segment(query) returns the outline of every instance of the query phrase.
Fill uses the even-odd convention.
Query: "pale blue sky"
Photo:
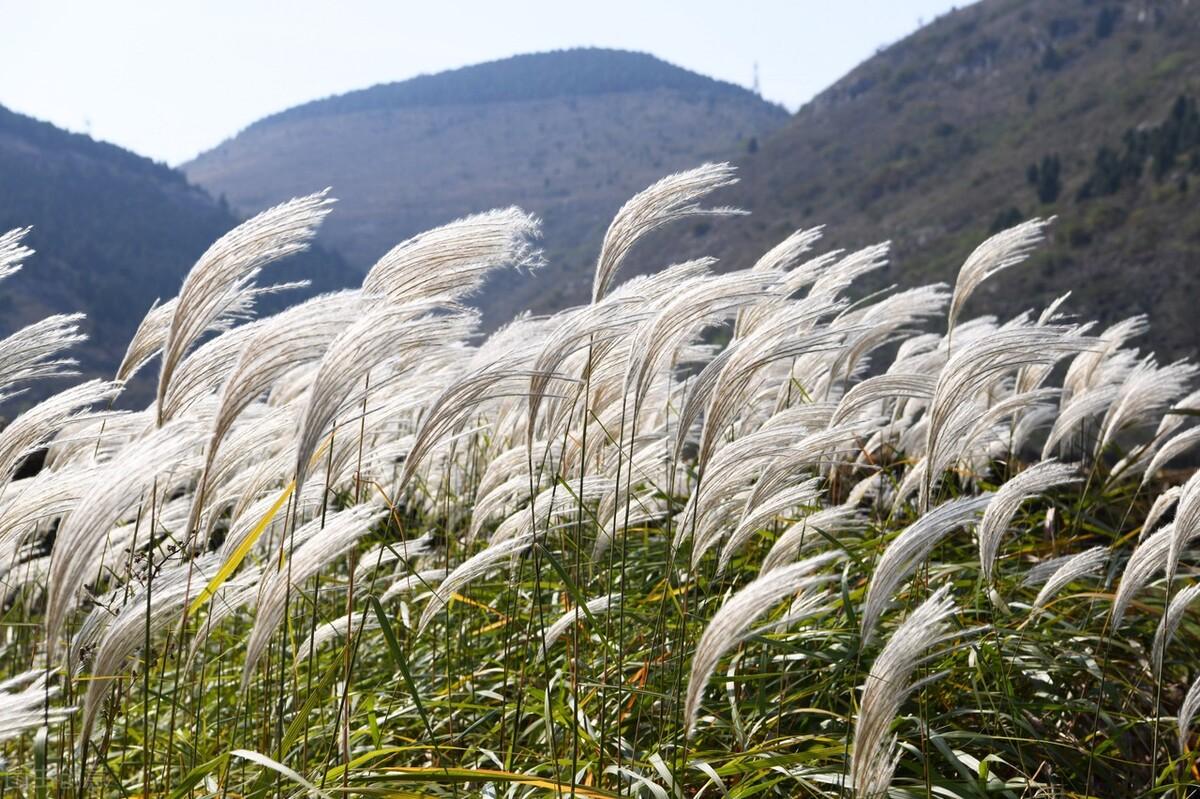
[[[202,2],[151,0],[0,0],[3,40],[0,50],[0,104],[76,131],[81,131],[175,165],[214,145],[260,117],[310,99],[518,53],[588,45],[647,51],[693,71],[750,86],[756,61],[763,95],[793,110],[880,47],[897,40],[955,5],[945,0],[741,0],[608,0],[596,2],[536,0],[388,2],[381,0],[209,0]]]

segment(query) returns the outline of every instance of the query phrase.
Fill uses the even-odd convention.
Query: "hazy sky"
[[[899,39],[954,5],[946,0],[605,0],[601,2],[500,0],[496,2],[441,0],[407,2],[376,0],[211,0],[188,2],[169,0],[0,0],[4,30],[0,56],[0,104],[175,165],[214,145],[260,117],[310,99],[518,53],[587,45],[647,51],[686,68],[749,87],[757,61],[763,95],[793,110],[881,46]]]

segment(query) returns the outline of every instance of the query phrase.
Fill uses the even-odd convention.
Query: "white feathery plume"
[[[1080,353],[1073,359],[1063,379],[1063,403],[1064,407],[1074,396],[1096,386],[1098,379],[1104,376],[1106,362],[1111,362],[1118,352],[1129,339],[1142,335],[1149,329],[1145,315],[1138,315],[1115,323],[1099,334],[1097,342],[1087,350]]]
[[[523,363],[523,358],[497,360],[473,370],[468,370],[444,389],[426,410],[398,482],[399,489],[405,487],[432,450],[447,437],[464,424],[481,405],[502,396],[527,396],[530,373]]]
[[[1047,219],[1036,218],[996,234],[984,241],[968,257],[960,269],[955,285],[948,314],[948,329],[951,333],[966,301],[982,283],[998,273],[1027,259],[1034,247],[1042,241],[1044,228],[1053,221],[1053,217]]]
[[[177,297],[164,302],[156,301],[140,323],[117,370],[115,379],[126,383],[164,348],[178,301]],[[236,322],[252,319],[255,302],[260,296],[309,285],[306,280],[264,286],[246,285],[232,297],[226,309],[206,327],[205,332],[222,332],[231,328]]]
[[[1042,459],[1049,458],[1054,450],[1064,438],[1075,433],[1085,420],[1105,412],[1117,398],[1119,388],[1115,385],[1101,385],[1076,394],[1062,409],[1048,434],[1042,450]]]
[[[140,501],[157,501],[147,496],[158,477],[169,468],[178,472],[190,472],[203,429],[197,420],[184,416],[121,451],[120,455],[99,470],[76,509],[58,529],[54,544],[45,617],[47,648],[53,653],[66,616],[74,605],[77,592],[95,572],[95,555],[103,549],[103,543],[113,523]],[[161,495],[167,488],[164,480],[156,486]]]
[[[121,384],[97,380],[92,380],[63,391],[43,401],[21,414],[0,432],[0,489],[9,482],[22,459],[44,445],[65,425],[73,421],[78,421],[91,416],[86,411],[89,407],[112,400],[121,390]]]
[[[712,277],[701,277],[679,287],[661,306],[655,315],[639,326],[632,338],[625,381],[626,393],[632,397],[632,413],[638,417],[652,378],[673,366],[675,353],[692,337],[706,326],[732,316],[739,309],[753,302],[774,282],[775,276],[765,272],[743,271]]]
[[[718,573],[723,573],[732,561],[734,555],[751,537],[756,530],[791,509],[804,506],[811,506],[821,495],[822,478],[814,477],[771,494],[756,502],[753,493],[744,508],[741,517],[722,549],[718,563]]]
[[[302,484],[309,468],[309,462],[334,418],[362,395],[368,373],[376,366],[390,359],[417,359],[423,351],[448,345],[465,337],[475,323],[476,315],[467,313],[432,316],[418,316],[427,306],[422,303],[415,305],[382,305],[372,308],[331,342],[322,359],[311,388],[298,436],[295,470],[297,485]]]
[[[893,399],[909,399],[928,400],[932,398],[937,382],[937,377],[924,374],[891,373],[870,377],[855,385],[843,395],[830,421],[830,427],[855,417],[862,411],[878,403]]]
[[[156,399],[161,419],[163,402],[176,370],[188,351],[209,327],[243,303],[246,290],[251,288],[262,268],[284,257],[304,250],[332,206],[324,191],[278,205],[259,214],[222,236],[202,255],[184,279],[162,349],[163,355]]]
[[[567,611],[545,628],[543,636],[543,645],[535,655],[536,659],[541,659],[543,651],[548,651],[564,633],[574,624],[585,620],[589,617],[608,612],[622,602],[622,596],[618,594],[611,594],[595,598],[586,602],[583,609],[577,606]]]
[[[70,465],[57,469],[45,468],[34,477],[10,484],[5,493],[5,500],[0,507],[0,577],[16,565],[18,555],[31,533],[35,532],[38,524],[63,516],[73,509],[94,478],[94,467],[89,464],[81,465]]]
[[[862,330],[850,339],[844,352],[840,354],[830,370],[833,377],[849,379],[870,353],[902,334],[902,329],[919,324],[942,313],[947,300],[946,288],[942,283],[895,293],[865,307],[846,312],[839,317],[839,324],[856,326]]]
[[[635,277],[622,284],[600,301],[584,307],[561,312],[551,319],[551,328],[540,344],[529,374],[527,443],[532,444],[538,431],[539,414],[551,383],[557,381],[576,381],[578,375],[567,368],[570,357],[585,350],[593,368],[611,352],[622,334],[650,316],[656,310],[652,300],[675,290],[677,286],[708,273],[707,261],[697,260],[673,265],[653,275]]]
[[[81,314],[51,316],[27,326],[0,341],[0,401],[10,398],[20,391],[12,391],[19,384],[44,378],[74,375],[75,360],[54,357],[61,351],[85,340],[86,336],[79,331],[79,322],[85,317]]]
[[[361,555],[353,576],[356,584],[371,579],[371,574],[384,566],[401,561],[406,562],[432,553],[437,545],[433,533],[426,533],[414,539],[391,541],[376,546]]]
[[[159,411],[160,425],[184,413],[196,403],[218,392],[250,339],[263,322],[259,321],[240,326],[225,332],[205,342],[187,354],[177,366],[172,381],[161,401]]]
[[[1171,523],[1164,526],[1140,542],[1133,552],[1124,570],[1121,581],[1112,604],[1110,629],[1114,631],[1119,629],[1124,616],[1135,594],[1146,585],[1155,573],[1167,566],[1170,553],[1173,543],[1176,539],[1176,523]],[[1200,530],[1196,530],[1190,533],[1183,533],[1178,539],[1184,546],[1189,543],[1199,534]]]
[[[1089,345],[1090,340],[1074,334],[1073,328],[1057,326],[1021,326],[997,331],[985,340],[959,348],[943,369],[928,410],[926,453],[937,453],[939,439],[946,429],[951,416],[960,406],[988,385],[994,383],[1006,373],[1029,364],[1050,364]],[[931,483],[937,476],[929,472],[921,486],[921,505],[928,508]]]
[[[887,266],[891,243],[887,241],[871,245],[845,255],[839,260],[822,270],[820,275],[813,283],[804,302],[816,305],[832,302],[861,276]]]
[[[1178,723],[1179,745],[1181,756],[1186,755],[1188,748],[1189,729],[1192,721],[1200,707],[1200,678],[1196,678],[1190,686],[1180,707],[1177,719]]]
[[[707,163],[697,168],[665,177],[628,200],[617,213],[607,229],[597,262],[592,293],[592,303],[598,302],[606,295],[616,274],[634,245],[645,235],[671,222],[698,215],[727,215],[745,213],[728,207],[702,208],[698,201],[716,190],[736,183],[735,168],[727,163]]]
[[[781,272],[793,270],[799,257],[810,251],[812,247],[823,235],[824,225],[811,228],[797,230],[765,253],[757,260],[751,270],[761,272],[768,271]]]
[[[790,607],[787,622],[795,622],[827,610],[828,595],[812,591],[830,580],[830,576],[816,573],[819,569],[837,559],[841,553],[828,552],[775,570],[769,574],[759,576],[724,603],[708,623],[698,643],[692,661],[685,702],[684,719],[689,735],[693,732],[696,716],[705,687],[722,655],[745,638],[755,620],[786,597],[800,592],[802,596]]]
[[[417,626],[417,635],[421,634],[436,614],[444,608],[448,608],[449,599],[464,586],[485,575],[496,567],[498,562],[515,557],[534,542],[533,533],[527,533],[518,537],[510,538],[489,546],[469,558],[453,570],[433,591],[430,599],[423,611]]]
[[[198,523],[210,472],[221,443],[243,411],[256,399],[262,396],[285,374],[298,365],[319,361],[333,340],[357,319],[361,308],[361,294],[355,290],[315,297],[265,320],[251,332],[241,349],[237,360],[223,386],[220,401],[206,450],[206,462],[189,521],[189,530]]]
[[[449,305],[476,290],[488,272],[507,265],[534,268],[542,263],[540,253],[531,247],[530,241],[540,236],[540,221],[515,206],[473,215],[421,233],[397,245],[372,266],[363,281],[362,288],[365,294],[383,296],[396,303],[429,302]]]
[[[208,556],[197,561],[178,563],[154,576],[149,605],[146,600],[146,590],[144,586],[127,601],[109,621],[100,634],[84,698],[82,720],[78,740],[81,744],[88,739],[104,696],[110,686],[125,670],[125,660],[144,643],[148,628],[150,636],[176,622],[189,594],[194,597],[197,583],[201,584],[215,572],[217,558]]]
[[[1162,417],[1154,437],[1156,440],[1164,438],[1172,433],[1186,422],[1188,417],[1197,415],[1200,411],[1200,389],[1194,391],[1175,403],[1171,407]]]
[[[1118,433],[1125,429],[1159,420],[1172,402],[1184,392],[1200,371],[1198,367],[1183,360],[1160,368],[1152,358],[1147,358],[1119,385],[1117,398],[1107,410],[1101,425],[1095,450],[1097,458]]]
[[[1143,474],[1141,485],[1145,484],[1154,478],[1160,469],[1173,459],[1196,446],[1200,441],[1200,427],[1195,427],[1184,431],[1167,440],[1154,455]]]
[[[1024,502],[1058,486],[1080,482],[1076,467],[1051,460],[1038,463],[1018,474],[1005,483],[994,493],[978,527],[978,537],[980,562],[985,582],[992,583],[995,563],[1002,542],[1013,517]]]
[[[353,632],[375,630],[380,628],[378,617],[373,613],[352,612],[329,622],[322,622],[313,633],[309,639],[298,647],[293,659],[293,668],[299,668],[311,654],[329,642],[347,637]]]
[[[23,239],[30,231],[30,227],[12,229],[0,236],[0,281],[20,270],[23,261],[35,252],[21,243]]]
[[[1149,511],[1142,525],[1142,531],[1138,539],[1144,538],[1147,532],[1154,529],[1161,519],[1178,500],[1182,493],[1184,486],[1173,486],[1158,496]]]
[[[335,559],[350,549],[387,511],[373,503],[364,503],[330,514],[324,519],[319,517],[305,524],[306,530],[296,530],[296,539],[305,541],[291,552],[290,563],[277,563],[263,579],[253,627],[247,640],[242,680],[243,692],[248,685],[256,663],[266,649],[271,637],[282,620],[285,610],[285,602],[291,587],[300,586]]]
[[[703,404],[704,420],[697,459],[701,467],[709,460],[717,443],[752,394],[764,368],[773,362],[797,357],[805,353],[836,349],[843,341],[848,330],[813,330],[816,319],[828,311],[828,306],[822,306],[817,312],[797,304],[782,309],[761,324],[748,336],[735,342],[717,358],[706,366],[693,386],[679,415],[679,437],[676,444],[676,458],[681,453],[685,432],[699,415]]]
[[[580,504],[589,505],[602,499],[616,488],[615,481],[604,475],[589,475],[578,481],[572,480],[569,485],[570,490],[560,485],[551,486],[538,494],[531,507],[517,510],[496,528],[489,540],[494,543],[513,538],[524,538],[534,533],[536,525],[548,524],[555,518],[574,515],[579,509]]]
[[[50,671],[30,670],[16,675],[0,683],[0,742],[12,739],[27,731],[49,724],[59,724],[74,713],[75,708],[65,707],[47,707],[47,701],[58,696],[60,688],[47,686]]]
[[[449,572],[444,568],[435,568],[422,570],[402,577],[393,582],[384,592],[380,598],[381,603],[386,602],[395,597],[422,588],[432,589],[434,585],[444,579]]]
[[[1163,615],[1157,628],[1152,647],[1152,665],[1154,674],[1159,675],[1166,650],[1182,622],[1183,618],[1188,607],[1200,593],[1200,584],[1194,584],[1178,592],[1172,599]]]
[[[767,573],[795,560],[803,550],[810,546],[828,542],[829,538],[836,538],[836,534],[863,526],[866,520],[859,512],[855,503],[826,508],[811,514],[789,526],[777,539],[761,564],[761,573]]]
[[[919,606],[896,630],[875,660],[866,680],[855,726],[850,768],[850,781],[858,797],[865,799],[881,799],[886,796],[902,750],[896,748],[894,737],[888,742],[887,733],[903,702],[919,683],[911,682],[913,674],[929,649],[944,640],[948,629],[947,619],[957,611],[948,586],[944,585]]]
[[[1197,470],[1183,486],[1176,510],[1174,526],[1166,563],[1167,580],[1172,580],[1175,575],[1180,557],[1186,544],[1200,534],[1200,470]]]
[[[1043,584],[1032,605],[1033,611],[1042,608],[1064,588],[1069,584],[1083,577],[1099,571],[1107,562],[1111,554],[1107,547],[1098,546],[1077,554],[1054,559],[1052,562],[1056,567]]]
[[[872,638],[876,623],[895,595],[900,584],[910,576],[920,564],[947,535],[974,520],[992,499],[992,495],[957,498],[932,509],[900,533],[889,545],[880,558],[869,584],[862,612],[862,639],[867,644]]]

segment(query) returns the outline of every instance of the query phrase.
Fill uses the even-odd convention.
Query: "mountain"
[[[1200,338],[1200,212],[1196,211],[1200,182],[1200,5],[1184,2],[1089,2],[1085,0],[987,0],[947,14],[866,61],[800,110],[789,123],[740,160],[741,181],[715,200],[747,208],[752,215],[697,228],[694,235],[662,236],[639,256],[650,262],[714,253],[726,268],[743,267],[795,228],[826,224],[825,242],[832,247],[856,247],[888,239],[893,243],[892,267],[875,285],[952,281],[966,254],[990,233],[1028,217],[1057,215],[1048,242],[1030,262],[983,285],[970,310],[1011,313],[1042,306],[1066,291],[1074,292],[1066,308],[1108,322],[1136,313],[1149,313],[1152,328],[1146,343],[1167,358],[1196,354]]]
[[[16,227],[33,226],[24,242],[36,250],[20,272],[0,282],[0,336],[52,313],[85,312],[89,341],[71,351],[86,376],[112,376],[138,323],[155,300],[174,297],[188,269],[212,242],[241,221],[228,208],[188,182],[183,173],[84,135],[71,133],[0,107],[0,233]],[[312,250],[271,267],[266,277],[284,280],[311,278],[314,291],[354,284],[360,279],[337,255]],[[144,380],[131,388],[131,400],[151,397]],[[288,292],[277,301],[293,301],[301,292]]]
[[[262,120],[182,167],[191,179],[243,212],[255,211],[287,197],[330,185],[340,202],[321,234],[353,264],[364,270],[402,238],[470,213],[515,204],[543,217],[548,267],[535,279],[509,273],[493,279],[479,299],[489,324],[501,322],[523,307],[549,308],[587,299],[594,259],[609,219],[630,195],[665,174],[753,150],[761,138],[787,122],[787,112],[743,88],[704,77],[644,54],[602,49],[577,49],[519,56],[375,87],[301,105]]]

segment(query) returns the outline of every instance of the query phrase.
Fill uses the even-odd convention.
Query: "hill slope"
[[[138,323],[155,299],[174,297],[187,270],[212,242],[240,220],[201,189],[189,184],[183,174],[117,147],[71,133],[0,107],[0,231],[32,225],[26,242],[37,251],[20,272],[0,283],[0,336],[51,313],[85,312],[89,341],[72,351],[85,374],[111,377]],[[285,279],[310,278],[316,290],[348,285],[358,279],[337,256],[313,250],[274,267],[269,275]]]
[[[826,224],[829,246],[854,247],[890,238],[894,246],[893,270],[884,279],[910,285],[937,279],[951,282],[964,257],[988,232],[1029,217],[1058,214],[1049,243],[1031,263],[984,286],[973,307],[1009,313],[1044,304],[1067,290],[1075,291],[1067,308],[1109,322],[1133,313],[1150,313],[1153,329],[1148,343],[1170,358],[1195,353],[1200,339],[1200,316],[1193,307],[1200,294],[1200,217],[1196,205],[1200,182],[1200,47],[1200,8],[1184,3],[985,0],[943,17],[865,62],[798,112],[790,124],[741,161],[742,181],[719,199],[752,210],[752,216],[714,224],[709,235],[664,237],[642,257],[652,260],[710,253],[722,256],[725,267],[743,266],[795,228]]]
[[[543,307],[585,300],[596,251],[610,217],[628,196],[664,174],[745,151],[752,141],[787,122],[786,112],[744,89],[697,75],[644,54],[598,49],[583,49],[521,56],[386,85],[309,103],[266,118],[183,167],[190,178],[240,209],[251,212],[291,195],[330,185],[341,201],[322,233],[353,264],[363,269],[404,237],[472,212],[516,204],[543,217],[550,265],[536,282],[513,275],[499,276],[480,299],[492,324],[533,303]]]

